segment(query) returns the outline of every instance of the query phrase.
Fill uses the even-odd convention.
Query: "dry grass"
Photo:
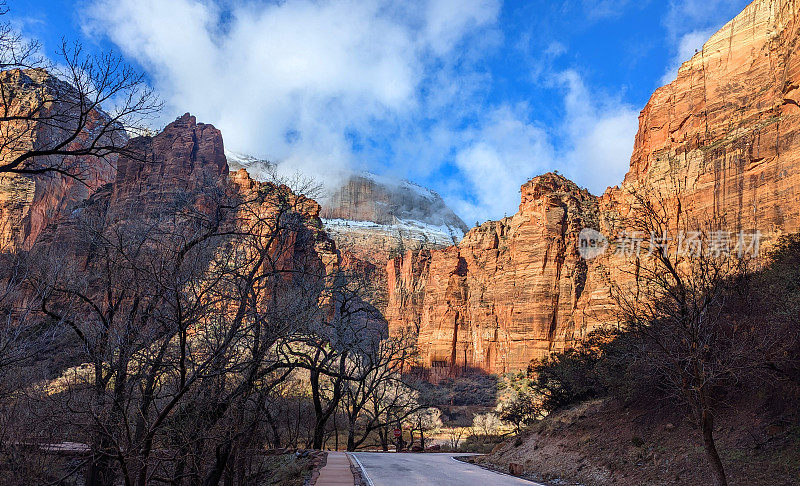
[[[617,484],[624,485],[711,484],[711,477],[699,435],[692,426],[680,417],[660,415],[655,406],[646,409],[626,408],[615,401],[607,399],[587,402],[550,416],[533,427],[520,439],[508,440],[492,454],[476,459],[477,463],[508,471],[509,463],[522,464],[528,478],[545,482],[558,480],[558,484],[577,484],[594,485]],[[731,411],[718,419],[718,446],[731,484],[768,484],[772,486],[797,484],[800,477],[800,428],[797,416],[767,419],[758,414],[758,407],[750,406]]]

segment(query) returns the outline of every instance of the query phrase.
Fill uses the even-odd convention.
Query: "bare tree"
[[[374,435],[376,431],[387,428],[397,422],[407,420],[419,407],[416,391],[403,380],[403,367],[415,351],[414,341],[402,335],[387,337],[375,342],[371,348],[356,354],[352,357],[355,373],[360,379],[348,381],[345,385],[343,407],[347,421],[347,451],[354,451]]]
[[[440,409],[435,407],[428,407],[426,408],[421,408],[413,413],[411,417],[412,429],[412,444],[413,442],[413,432],[418,431],[420,435],[420,450],[425,451],[426,443],[425,433],[438,429],[442,426],[442,421],[441,419],[442,413]]]
[[[41,48],[40,43],[35,40],[31,40],[25,39],[19,31],[13,28],[10,22],[4,21],[0,23],[0,71],[13,68],[30,68],[40,66],[43,60],[40,54]],[[9,11],[8,3],[4,0],[0,1],[0,15],[6,15]]]
[[[138,154],[126,149],[129,133],[144,132],[148,120],[161,108],[161,104],[146,83],[144,76],[113,53],[86,54],[80,44],[63,41],[53,61],[42,55],[39,43],[26,41],[6,20],[0,23],[0,159],[0,173],[28,174],[33,175],[56,174],[80,180],[88,179],[97,168],[97,158],[112,164],[114,157],[121,154],[131,157]],[[0,15],[8,12],[4,2],[0,9]]]
[[[241,192],[222,178],[189,182],[185,188],[152,186],[136,197],[117,197],[112,209],[102,196],[91,200],[60,233],[49,235],[32,251],[40,265],[30,284],[40,297],[40,310],[55,325],[71,329],[84,360],[91,364],[90,376],[81,376],[64,391],[65,417],[84,420],[75,424],[78,431],[85,430],[92,455],[87,474],[87,484],[112,484],[119,474],[126,484],[146,484],[158,478],[180,483],[186,481],[216,484],[235,462],[241,472],[246,468],[248,448],[262,444],[265,435],[258,433],[264,395],[284,379],[294,365],[279,361],[274,347],[277,340],[320,318],[327,270],[314,249],[317,233],[307,220],[309,200],[283,185],[265,184],[252,191]],[[156,450],[169,450],[170,471],[152,456]],[[84,401],[89,407],[75,407]],[[138,146],[146,150],[146,140]]]
[[[715,391],[720,385],[737,379],[748,362],[736,327],[727,322],[723,313],[729,281],[746,270],[747,256],[732,241],[723,223],[708,216],[698,217],[683,207],[678,186],[673,190],[642,190],[632,191],[630,213],[621,220],[623,229],[636,236],[632,260],[622,273],[627,274],[630,283],[616,286],[614,292],[627,327],[643,337],[640,359],[646,360],[656,376],[651,377],[675,398],[688,406],[698,430],[702,434],[705,451],[717,485],[728,484],[714,438],[715,414],[718,404]]]
[[[362,282],[352,278],[348,272],[338,271],[330,276],[323,297],[325,313],[319,320],[283,341],[281,348],[286,363],[307,370],[315,418],[314,432],[310,446],[316,449],[323,447],[328,422],[338,410],[344,395],[347,382],[364,380],[369,371],[362,366],[364,359],[370,359],[387,335],[386,321],[377,309],[364,299]]]

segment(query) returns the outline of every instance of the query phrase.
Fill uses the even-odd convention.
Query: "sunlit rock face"
[[[682,199],[687,208],[720,220],[733,230],[758,229],[771,232],[792,231],[797,228],[800,216],[800,140],[797,133],[800,128],[800,59],[798,55],[798,13],[800,5],[789,0],[756,0],[715,34],[694,56],[681,67],[676,80],[656,91],[642,112],[630,167],[622,187],[640,184],[665,184],[677,175],[684,186]],[[606,196],[610,199],[616,195],[610,190]]]
[[[790,0],[757,0],[721,29],[679,71],[676,81],[657,90],[641,113],[629,171],[624,181],[597,199],[553,173],[538,177],[523,186],[520,210],[514,217],[484,224],[470,231],[459,244],[445,249],[407,254],[389,261],[387,268],[389,304],[386,314],[393,329],[418,328],[421,363],[425,366],[471,365],[493,373],[523,369],[533,360],[569,346],[597,327],[615,325],[617,316],[611,293],[611,280],[622,286],[630,277],[620,270],[629,262],[610,253],[589,261],[579,258],[577,235],[583,225],[612,233],[611,222],[629,208],[631,192],[644,189],[663,194],[679,192],[683,212],[701,224],[710,221],[732,232],[757,230],[762,232],[762,249],[782,233],[798,231],[800,222],[800,68],[798,22],[799,4]]]
[[[175,210],[182,194],[189,193],[205,187],[221,184],[228,176],[228,169],[223,147],[222,135],[214,126],[197,122],[194,116],[187,113],[170,124],[160,133],[153,137],[142,137],[132,140],[128,148],[135,154],[142,154],[132,157],[121,157],[117,165],[117,171],[111,203],[115,212],[125,211],[127,207],[153,212]],[[145,209],[140,201],[147,201]]]
[[[582,227],[595,224],[598,211],[598,199],[558,174],[546,174],[533,179],[522,187],[522,199],[519,212],[512,217],[486,223],[469,231],[459,244],[443,250],[407,253],[390,261],[387,268],[389,284],[389,303],[387,315],[394,328],[403,327],[418,330],[423,361],[432,366],[470,366],[498,373],[524,368],[533,359],[563,348],[575,339],[575,312],[585,290],[587,266],[577,253],[577,239]]]
[[[35,158],[32,165],[59,167],[79,177],[70,177],[61,173],[33,174],[0,174],[0,252],[12,252],[30,247],[47,225],[66,216],[101,186],[113,180],[116,174],[116,156],[110,156],[101,160],[91,156],[73,157],[49,156]],[[3,114],[11,120],[0,122],[0,158],[6,163],[13,161],[21,152],[51,145],[51,141],[64,139],[64,133],[71,128],[61,115],[73,110],[75,105],[69,102],[78,96],[73,88],[42,70],[26,70],[14,69],[0,72],[0,82],[4,96],[4,107],[9,111]],[[86,132],[108,121],[107,115],[100,111],[91,111],[86,126]],[[46,124],[25,120],[12,120],[16,116],[26,116],[34,111],[41,120],[50,118]],[[81,133],[67,148],[79,147],[89,134]],[[113,142],[120,145],[126,142],[121,138]],[[45,101],[55,99],[64,100],[56,103]]]

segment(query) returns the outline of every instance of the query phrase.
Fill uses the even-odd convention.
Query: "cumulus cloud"
[[[223,4],[210,0],[94,0],[87,9],[86,32],[108,36],[126,55],[144,66],[168,104],[169,117],[188,111],[222,129],[228,147],[281,162],[282,167],[301,170],[327,181],[347,173],[354,163],[351,134],[369,132],[371,124],[404,116],[419,108],[419,91],[429,65],[454,56],[453,49],[468,33],[495,22],[499,7],[497,0],[417,0],[400,4],[386,0],[290,0],[279,2],[248,1]]]
[[[355,167],[431,181],[458,213],[468,221],[496,218],[515,212],[519,203],[519,186],[529,178],[556,168],[596,193],[620,181],[627,168],[636,127],[637,113],[618,99],[588,88],[576,71],[538,73],[538,81],[560,90],[564,101],[564,122],[556,127],[543,127],[525,103],[489,105],[484,97],[492,75],[470,63],[503,44],[496,29],[500,0],[415,0],[400,3],[387,0],[287,0],[278,2],[249,0],[94,0],[87,6],[85,30],[91,35],[107,36],[129,58],[141,64],[169,105],[163,123],[187,110],[222,130],[227,148],[276,161],[287,171],[299,170],[333,187]],[[552,60],[565,54],[566,46],[553,41],[543,49],[542,58]]]
[[[566,89],[565,103],[566,111],[566,130],[571,144],[564,155],[565,173],[576,182],[588,188],[595,194],[601,194],[609,186],[615,185],[621,182],[628,169],[635,136],[638,129],[638,110],[618,98],[598,93],[592,93],[576,71],[570,70],[559,74],[559,80]]]
[[[457,199],[456,210],[472,220],[485,220],[491,215],[498,218],[500,214],[514,214],[519,203],[519,187],[527,179],[549,169],[555,159],[552,143],[546,132],[528,121],[524,107],[513,108],[507,106],[496,109],[488,115],[481,126],[466,134],[467,142],[455,157],[455,163],[471,188],[469,193],[473,197]]]
[[[548,130],[531,120],[526,106],[502,107],[493,111],[478,128],[463,134],[466,138],[456,156],[456,164],[470,189],[468,198],[455,198],[453,203],[459,213],[471,221],[515,213],[519,204],[519,187],[530,178],[550,170],[559,170],[572,180],[596,194],[602,194],[606,188],[620,183],[628,169],[635,135],[638,128],[638,110],[618,99],[590,90],[576,70],[568,70],[551,75],[552,79],[563,95],[565,117],[562,125]]]

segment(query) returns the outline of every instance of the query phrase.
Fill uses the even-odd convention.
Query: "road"
[[[461,454],[431,453],[420,454],[404,453],[382,453],[360,452],[354,454],[369,477],[363,479],[375,486],[434,486],[535,486],[537,483],[495,473],[474,465],[453,459]]]

